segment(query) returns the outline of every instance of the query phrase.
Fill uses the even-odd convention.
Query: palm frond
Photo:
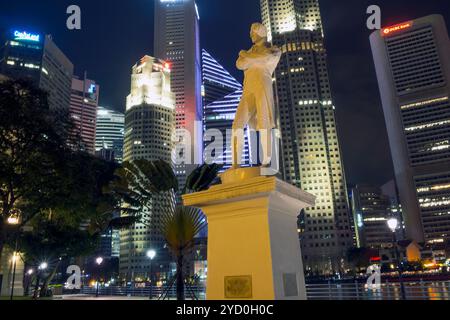
[[[169,164],[162,160],[152,161],[138,160],[133,162],[141,173],[141,178],[144,177],[146,184],[154,193],[158,193],[171,190],[178,191],[178,181],[174,173],[173,168]]]
[[[222,166],[217,164],[203,164],[195,169],[189,176],[186,181],[186,184],[183,192],[185,195],[188,191],[193,192],[198,192],[206,190],[218,179],[218,174]]]
[[[161,232],[164,236],[171,250],[177,255],[192,247],[194,243],[195,238],[206,225],[205,218],[201,210],[197,208],[184,206],[178,206],[173,214],[166,214],[162,216],[161,223],[162,228]]]
[[[120,217],[112,219],[109,223],[109,228],[114,229],[125,229],[130,227],[134,224],[138,222],[142,218],[139,216],[122,216],[124,217]]]

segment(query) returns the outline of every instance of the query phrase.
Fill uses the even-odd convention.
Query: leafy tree
[[[72,255],[89,248],[97,236],[107,228],[120,225],[124,227],[133,223],[137,217],[131,216],[118,221],[114,218],[116,212],[141,213],[141,204],[146,204],[147,189],[152,192],[157,190],[146,184],[146,190],[138,190],[128,177],[132,175],[144,182],[143,177],[135,176],[138,172],[133,165],[120,169],[117,165],[93,157],[77,149],[77,136],[72,134],[72,125],[66,113],[61,111],[55,112],[49,110],[47,94],[26,81],[8,81],[0,83],[0,256],[5,243],[14,246],[16,239],[20,239],[27,256],[34,257],[38,251],[44,252],[49,251],[58,256]],[[14,213],[20,217],[20,223],[16,225],[9,225],[8,220]],[[144,167],[150,177],[156,167]],[[25,234],[23,232],[25,226],[35,228]],[[80,225],[86,225],[86,230],[80,230]],[[163,185],[156,185],[160,190]]]
[[[49,110],[47,98],[47,94],[29,83],[22,81],[8,81],[0,83],[0,256],[10,231],[16,232],[44,209],[48,208],[54,197],[55,185],[54,181],[57,174],[57,168],[63,164],[63,157],[66,149],[67,135],[70,124],[62,113],[56,113]],[[20,212],[21,224],[15,228],[8,227],[8,219],[12,213]]]
[[[107,224],[104,220],[111,220],[116,209],[108,194],[104,194],[104,187],[110,184],[115,177],[114,175],[117,165],[96,158],[86,153],[67,151],[65,165],[57,168],[55,178],[51,181],[54,185],[54,195],[47,207],[27,223],[27,232],[8,238],[12,243],[17,236],[20,240],[20,249],[28,258],[27,262],[33,265],[37,259],[49,261],[49,272],[46,274],[41,292],[45,294],[48,285],[53,278],[59,265],[59,258],[75,257],[92,252],[95,248],[100,234],[105,231]]]
[[[28,264],[37,267],[40,263],[45,262],[48,264],[48,269],[41,275],[43,282],[40,291],[40,296],[45,296],[48,290],[48,286],[55,275],[61,261],[67,258],[80,256],[92,252],[96,247],[98,243],[98,234],[91,234],[86,230],[81,229],[79,226],[68,224],[60,219],[40,218],[32,222],[33,227],[30,231],[22,233],[18,243],[27,263]],[[39,296],[37,290],[34,297]]]

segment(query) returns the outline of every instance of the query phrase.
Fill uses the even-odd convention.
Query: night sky
[[[384,26],[435,13],[443,14],[449,26],[450,20],[450,6],[448,0],[320,0],[325,31],[330,77],[334,99],[347,179],[350,184],[363,183],[383,184],[393,178],[393,172],[388,142],[368,38],[370,33],[366,26],[366,8],[373,3],[381,7]],[[0,4],[0,28],[15,27],[21,29],[52,34],[55,42],[73,62],[79,76],[88,71],[88,77],[97,81],[101,87],[100,95],[101,105],[124,111],[125,99],[129,91],[131,66],[144,55],[153,53],[153,14],[154,0],[20,0],[10,1],[2,0]],[[242,80],[242,75],[236,70],[234,65],[239,50],[249,47],[248,30],[251,23],[260,20],[259,0],[197,0],[201,18],[201,47],[206,49],[238,78]],[[66,8],[72,4],[80,5],[82,12],[82,31],[69,31],[66,27]]]

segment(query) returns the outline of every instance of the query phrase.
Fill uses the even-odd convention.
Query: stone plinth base
[[[208,218],[208,255],[207,300],[245,299],[264,300],[293,299],[291,300],[306,299],[304,275],[297,226],[297,217],[303,208],[314,206],[315,197],[274,177],[263,177],[255,175],[254,168],[237,170],[246,172],[227,172],[226,183],[213,187],[207,191],[184,196],[184,205],[200,207]]]

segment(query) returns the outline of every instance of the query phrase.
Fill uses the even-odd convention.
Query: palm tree
[[[165,215],[162,220],[162,233],[166,240],[169,247],[176,258],[177,263],[176,282],[177,300],[185,300],[184,284],[185,278],[183,266],[186,254],[193,248],[196,236],[198,235],[205,226],[205,219],[200,209],[192,207],[182,206],[178,206],[173,214]]]
[[[174,173],[170,165],[161,160],[156,161],[136,160],[137,161],[123,163],[122,167],[118,168],[115,173],[115,179],[103,190],[107,196],[105,200],[98,206],[99,216],[97,223],[101,225],[109,224],[109,228],[121,229],[129,227],[137,222],[149,223],[143,220],[142,214],[145,210],[149,210],[153,207],[159,205],[159,209],[166,211],[174,211],[174,206],[172,200],[174,193],[178,191],[178,182]],[[121,212],[121,217],[110,217],[113,212]],[[162,195],[166,195],[163,197],[154,198]]]
[[[142,202],[146,206],[147,202],[151,203],[151,198],[158,196],[158,201],[152,203],[157,206],[162,214],[160,230],[177,262],[176,284],[177,292],[177,300],[185,300],[184,287],[185,277],[183,268],[186,255],[192,248],[196,237],[206,225],[206,221],[203,214],[200,209],[191,207],[181,206],[175,207],[173,199],[179,190],[176,177],[171,166],[162,160],[154,161],[139,160],[131,163],[125,163],[120,174],[121,178],[118,183],[124,185],[126,191],[134,190],[133,199],[138,200],[136,204],[134,201],[129,201],[131,206],[137,208],[142,208]],[[193,171],[188,178],[182,193],[185,194],[189,192],[199,192],[208,189],[217,179],[221,166],[214,164],[210,165],[204,164]],[[152,227],[151,221],[140,221]],[[119,198],[123,199],[122,194]],[[141,203],[140,207],[137,203]]]
[[[186,254],[191,250],[195,243],[195,239],[206,225],[206,220],[201,210],[198,208],[184,206],[180,206],[176,208],[175,212],[167,214],[162,221],[162,232],[171,250],[175,255],[177,262],[176,287],[177,289],[177,300],[185,300],[184,289],[184,284],[185,278],[183,266]],[[222,166],[215,164],[204,164],[195,169],[188,177],[182,193],[185,194],[189,192],[200,192],[208,189],[212,184],[218,180],[218,173]]]

